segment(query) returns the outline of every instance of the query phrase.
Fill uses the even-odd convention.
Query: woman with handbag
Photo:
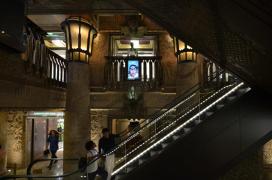
[[[47,140],[47,141],[49,144],[49,149],[51,154],[51,158],[54,159],[52,158],[57,158],[56,154],[58,149],[59,149],[58,142],[59,144],[59,136],[57,131],[55,130],[51,130],[49,134],[49,136]],[[58,160],[51,160],[49,165],[48,168],[51,169],[53,164],[54,162],[54,164],[58,162],[56,161]]]

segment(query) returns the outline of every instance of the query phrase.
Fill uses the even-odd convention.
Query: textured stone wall
[[[106,60],[105,56],[109,55],[108,54],[109,40],[109,33],[98,33],[97,36],[94,41],[93,48],[92,56],[90,62],[90,67],[91,71],[90,80],[91,87],[103,87],[104,85],[104,68]]]
[[[175,87],[176,79],[177,64],[176,59],[174,52],[173,41],[171,37],[168,33],[161,33],[159,37],[159,48],[160,56],[162,56],[161,63],[162,63],[163,75],[163,86],[166,87]]]
[[[221,180],[262,180],[263,173],[262,160],[262,152],[260,151],[256,151],[250,155],[245,159],[240,162],[226,173],[225,175],[218,179]]]
[[[263,147],[263,165],[268,167],[272,167],[272,140],[270,140],[270,141],[266,143]]]
[[[99,140],[102,136],[101,132],[103,128],[107,128],[108,126],[108,113],[107,111],[99,110],[91,110],[90,117],[91,130],[90,135],[91,140],[93,140],[98,146],[98,142]]]
[[[14,166],[15,163],[18,167],[23,167],[25,164],[25,120],[26,116],[25,112],[12,111],[8,113],[7,126],[7,152],[8,166]]]

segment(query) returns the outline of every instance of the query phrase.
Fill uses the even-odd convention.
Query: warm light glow
[[[97,33],[94,27],[86,20],[80,17],[71,17],[67,19],[62,23],[62,29],[65,31],[66,43],[68,58],[69,60],[85,62],[88,62],[92,52],[93,39],[95,38]]]
[[[64,41],[62,40],[52,40],[52,43],[57,47],[66,47],[66,45]]]
[[[189,61],[195,61],[197,57],[197,53],[193,50],[193,48],[182,41],[178,39],[175,36],[173,39],[175,53],[177,57],[178,62]]]
[[[129,42],[133,43],[134,47],[135,48],[139,48],[140,47],[139,40],[132,40]]]

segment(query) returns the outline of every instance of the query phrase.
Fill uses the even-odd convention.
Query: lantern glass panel
[[[70,22],[70,31],[71,35],[72,49],[76,49],[80,48],[78,46],[79,43],[78,40],[79,30],[79,26],[77,22]]]
[[[80,29],[81,39],[81,50],[86,51],[88,50],[88,41],[89,31],[90,29],[87,25],[83,24],[82,24]]]
[[[66,44],[67,48],[70,49],[71,49],[70,44],[69,32],[69,28],[67,25],[64,30],[65,30]]]
[[[185,59],[189,61],[193,60],[193,57],[194,53],[192,51],[188,51],[187,54],[187,59]]]
[[[92,29],[90,33],[89,46],[90,46],[89,49],[89,53],[92,54],[92,49],[93,47],[92,46],[94,37],[96,33],[97,32],[93,30]]]
[[[186,59],[186,53],[184,52],[182,53],[180,53],[179,57],[178,55],[178,60],[179,62],[187,60]]]
[[[178,41],[178,47],[179,51],[186,49],[185,48],[185,43],[183,41],[179,40]]]

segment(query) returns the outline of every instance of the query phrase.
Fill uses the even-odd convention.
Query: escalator
[[[233,75],[228,82],[223,82],[213,81],[216,79],[223,79],[222,77],[223,73],[214,72],[222,78],[213,75],[214,79],[209,78],[209,86],[204,88],[197,85],[181,96],[177,98],[172,102],[153,115],[132,131],[124,134],[121,137],[121,142],[110,152],[107,155],[114,153],[116,158],[114,171],[112,175],[116,180],[125,178],[132,179],[149,179],[153,177],[157,179],[165,176],[160,176],[159,173],[148,174],[149,172],[149,168],[141,168],[147,166],[154,165],[153,161],[159,161],[154,164],[159,164],[162,169],[164,164],[168,168],[168,162],[173,162],[173,165],[177,163],[179,159],[175,158],[168,161],[160,161],[161,158],[171,157],[167,152],[174,148],[175,149],[181,152],[183,148],[181,149],[177,146],[179,142],[183,142],[189,137],[196,134],[195,131],[200,127],[209,122],[212,117],[227,107],[231,103],[235,102],[239,98],[250,90],[246,85]],[[67,177],[74,179],[85,179],[87,174],[76,169],[69,172],[61,171],[51,174],[45,171],[40,174],[33,175],[32,168],[39,165],[44,160],[38,160],[31,165],[27,173],[29,175],[13,175],[2,177],[0,179],[14,179],[18,178],[39,179],[53,179]],[[145,170],[148,172],[147,174],[143,173],[134,173],[136,172]],[[79,162],[75,160],[70,163],[76,164]],[[67,160],[63,160],[63,164],[67,164]],[[151,166],[150,173],[153,171]],[[174,168],[176,169],[180,171],[180,168]],[[138,177],[139,175],[143,175],[143,177]],[[186,155],[190,155],[188,151]],[[171,173],[179,176],[179,174]],[[48,159],[44,161],[49,161]]]

